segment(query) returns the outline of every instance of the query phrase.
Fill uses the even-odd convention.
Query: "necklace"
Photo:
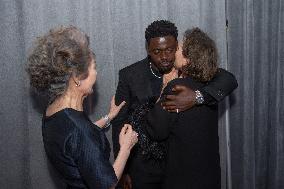
[[[151,64],[152,66],[152,63],[150,62],[150,68],[151,72],[155,77],[160,79],[161,77],[162,79],[162,76],[158,76],[153,72]]]

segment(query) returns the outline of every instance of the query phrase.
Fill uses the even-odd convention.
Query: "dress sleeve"
[[[146,129],[147,131],[150,136],[153,140],[160,141],[164,140],[168,138],[170,132],[171,126],[175,117],[173,114],[174,113],[170,113],[162,109],[160,101],[157,103],[156,103],[154,107],[148,112],[146,122],[147,120]]]
[[[160,141],[167,139],[169,135],[174,122],[177,118],[177,114],[175,113],[171,113],[163,109],[161,105],[161,101],[163,101],[163,97],[166,95],[171,93],[173,87],[175,82],[170,82],[165,88],[161,96],[161,100],[154,105],[153,109],[150,110],[147,115],[147,120],[146,129],[151,138],[155,140]]]
[[[73,137],[72,141],[73,149],[73,154],[76,160],[80,174],[86,185],[91,189],[98,189],[96,188],[104,189],[108,189],[114,186],[117,182],[117,178],[113,168],[109,161],[108,156],[104,151],[102,147],[103,145],[97,139],[93,139],[92,137],[78,131]]]

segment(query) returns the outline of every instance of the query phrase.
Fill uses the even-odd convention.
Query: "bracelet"
[[[111,125],[109,116],[107,115],[106,114],[103,118],[105,121],[106,122],[104,128],[107,128]]]

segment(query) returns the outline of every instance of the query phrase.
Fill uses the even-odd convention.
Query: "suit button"
[[[223,94],[221,90],[218,90],[217,96],[218,95],[219,96],[223,96]]]

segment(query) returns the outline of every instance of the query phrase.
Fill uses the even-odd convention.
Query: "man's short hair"
[[[178,31],[177,28],[174,23],[171,22],[166,20],[158,20],[153,22],[146,28],[145,33],[145,38],[148,45],[149,43],[151,38],[162,37],[168,36],[172,36],[177,40],[178,35]]]

